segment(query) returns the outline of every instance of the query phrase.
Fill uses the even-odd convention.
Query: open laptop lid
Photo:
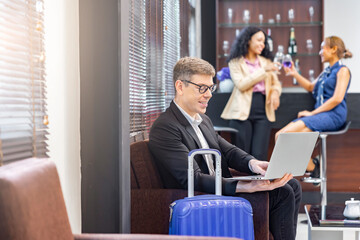
[[[236,177],[232,179],[242,180],[271,179],[275,179],[283,177],[285,173],[290,173],[294,176],[300,176],[304,175],[307,166],[310,159],[316,143],[317,139],[319,135],[319,132],[298,132],[296,133],[281,133],[278,138],[271,156],[270,161],[268,168],[264,177],[259,178],[259,175],[255,176],[256,178],[253,176]]]
[[[281,178],[286,173],[290,173],[294,176],[302,176],[305,172],[315,146],[317,139],[319,135],[319,132],[301,132],[299,133],[284,133],[280,134],[277,140],[272,154],[270,159],[270,163],[267,170],[265,175],[265,179],[270,179]]]

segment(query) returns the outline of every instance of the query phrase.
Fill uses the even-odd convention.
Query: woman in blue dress
[[[293,63],[291,68],[284,68],[285,72],[296,79],[301,87],[310,92],[312,92],[316,101],[314,110],[310,111],[306,110],[298,112],[298,118],[288,124],[276,133],[275,138],[276,140],[280,133],[289,132],[334,131],[339,129],[345,124],[347,116],[347,110],[346,99],[347,91],[349,87],[351,78],[350,70],[346,66],[342,64],[341,59],[352,57],[352,54],[346,49],[342,40],[338,37],[334,36],[326,37],[321,45],[321,49],[319,53],[322,63],[328,62],[329,65],[319,76],[316,81],[311,82],[299,74],[295,69]],[[311,177],[317,177],[318,173],[318,160],[316,159],[309,162],[307,170],[312,173]]]

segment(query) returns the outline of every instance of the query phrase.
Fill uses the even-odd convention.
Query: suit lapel
[[[210,124],[206,124],[206,119],[202,118],[204,119],[200,126],[199,126],[209,146],[209,148],[221,150],[217,140],[212,134],[215,131],[213,130]],[[224,156],[221,156],[222,161],[221,162],[221,167],[223,176],[231,176],[228,170],[228,167],[225,160],[224,161]],[[212,157],[214,166],[214,168],[216,167],[215,163],[215,159],[213,155]]]
[[[184,126],[186,130],[191,136],[195,141],[197,145],[197,148],[201,148],[201,144],[200,141],[197,136],[194,129],[193,128],[189,122],[181,112],[178,107],[177,107],[173,101],[172,101],[170,105],[171,110],[172,110],[175,116],[178,120],[180,124]],[[192,150],[191,148],[190,150]]]
[[[186,147],[187,146],[189,150],[198,149],[202,148],[200,141],[197,136],[194,129],[193,128],[189,122],[175,104],[174,102],[171,102],[170,107],[171,110],[178,121],[185,129],[185,130],[195,142],[195,144],[191,141],[187,141]],[[206,162],[202,156],[197,156],[196,155],[195,160],[203,173],[208,174],[209,172]]]
[[[205,122],[203,121],[199,126],[199,127],[201,130],[210,148],[218,148],[218,147],[214,138],[211,134],[211,131],[215,131],[213,129],[209,129],[207,125],[203,123]]]
[[[188,133],[192,136],[196,143],[199,149],[202,148],[200,141],[197,136],[194,129],[193,128],[190,124],[187,127],[186,125],[186,129]]]

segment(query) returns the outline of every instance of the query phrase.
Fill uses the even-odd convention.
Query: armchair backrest
[[[0,239],[23,240],[23,239],[40,240],[46,239],[59,240],[74,240],[68,218],[64,200],[57,171],[54,163],[47,159],[38,159],[32,158],[11,163],[0,167]]]
[[[135,142],[130,145],[131,170],[131,189],[158,189],[165,188],[161,180],[156,164],[152,155],[149,150],[148,145],[148,139],[143,141]]]

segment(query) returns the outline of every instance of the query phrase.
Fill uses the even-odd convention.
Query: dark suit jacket
[[[202,148],[200,142],[192,126],[175,104],[171,102],[170,107],[163,113],[158,118],[154,123],[150,131],[149,142],[150,150],[154,157],[159,169],[161,177],[164,183],[166,188],[178,188],[187,189],[187,180],[188,154],[190,150]],[[233,145],[229,143],[215,132],[211,120],[205,115],[201,114],[203,121],[199,126],[210,148],[220,150],[222,161],[222,187],[224,195],[234,195],[237,181],[228,179],[231,175],[228,167],[230,167],[242,172],[251,173],[248,166],[248,161],[255,158]],[[215,177],[209,175],[208,168],[204,159],[201,155],[196,155],[194,165],[195,191],[200,191],[208,193],[215,193]]]

